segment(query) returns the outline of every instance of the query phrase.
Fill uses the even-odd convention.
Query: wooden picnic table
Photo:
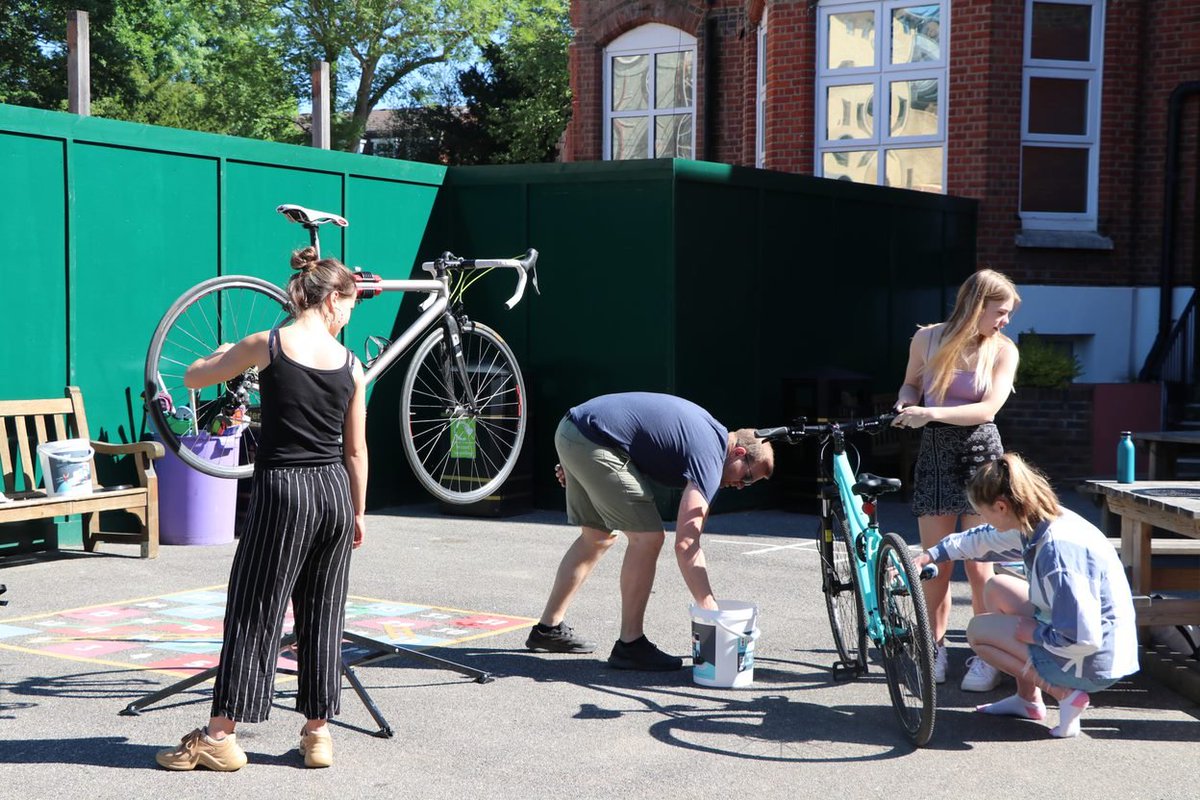
[[[1178,591],[1200,593],[1200,566],[1155,566],[1152,562],[1152,554],[1200,555],[1200,481],[1137,481],[1133,483],[1091,480],[1086,482],[1086,487],[1103,497],[1108,512],[1119,517],[1121,537],[1120,548],[1122,560],[1129,573],[1140,625],[1185,624],[1200,623],[1200,599],[1180,598],[1155,599],[1152,595],[1157,591]],[[1153,538],[1154,528],[1180,534],[1185,540]]]
[[[1200,453],[1200,431],[1193,431],[1172,430],[1172,431],[1134,432],[1132,436],[1135,443],[1144,443],[1147,447],[1149,459],[1148,480],[1174,480],[1178,477],[1177,462],[1180,455],[1189,451]]]

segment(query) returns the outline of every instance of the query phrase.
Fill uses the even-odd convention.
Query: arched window
[[[682,30],[658,23],[651,23],[627,32],[610,43],[605,50],[604,83],[604,158],[614,160],[649,158],[694,158],[696,62],[696,39]]]

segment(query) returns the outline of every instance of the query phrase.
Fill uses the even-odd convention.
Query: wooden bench
[[[0,503],[0,523],[34,520],[77,514],[81,515],[83,545],[87,551],[94,551],[98,542],[140,544],[142,557],[156,558],[158,550],[158,486],[152,460],[164,456],[163,446],[155,441],[120,444],[91,440],[80,389],[70,385],[64,398],[0,401],[0,467],[3,473],[2,492],[11,499]],[[128,456],[134,460],[138,483],[137,487],[104,489],[98,482],[94,456],[91,465],[93,494],[51,498],[37,488],[34,480],[37,445],[71,438],[88,439],[96,454]],[[97,514],[104,511],[128,511],[138,518],[141,529],[138,533],[99,531]]]

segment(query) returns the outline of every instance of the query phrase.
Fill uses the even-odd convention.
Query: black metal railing
[[[1166,338],[1156,340],[1139,374],[1139,380],[1146,382],[1161,381],[1165,383],[1189,386],[1193,384],[1197,373],[1197,310],[1197,293],[1194,293]]]

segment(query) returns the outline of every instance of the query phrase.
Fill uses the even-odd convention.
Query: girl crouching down
[[[1044,692],[1059,702],[1059,724],[1049,732],[1056,737],[1078,736],[1081,715],[1090,703],[1089,693],[1105,689],[1138,669],[1135,613],[1125,571],[1114,548],[1100,530],[1060,504],[1046,478],[1016,455],[1008,452],[999,459],[981,466],[967,485],[968,499],[986,524],[948,536],[915,559],[916,565],[957,560],[1001,562],[1023,560],[1028,580],[998,574],[987,582],[984,593],[986,612],[973,617],[967,629],[968,641],[977,655],[1002,672],[1016,677],[1017,694],[996,702],[976,707],[980,713],[1045,719]]]

